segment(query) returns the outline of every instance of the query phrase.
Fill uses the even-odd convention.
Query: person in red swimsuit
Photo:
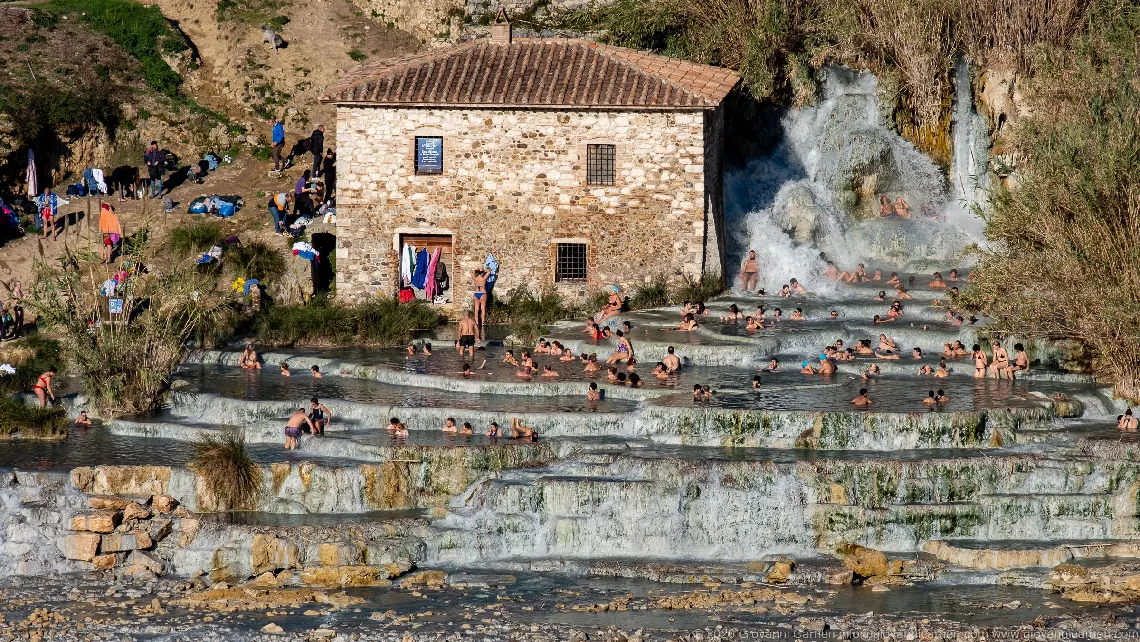
[[[52,403],[56,400],[51,387],[51,380],[56,374],[56,369],[53,367],[40,375],[34,387],[34,390],[39,400],[41,409],[47,407],[47,400],[50,396]]]

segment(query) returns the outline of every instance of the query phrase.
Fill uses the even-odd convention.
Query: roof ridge
[[[739,75],[729,70],[644,51],[614,46],[579,38],[517,38],[508,45],[481,38],[444,49],[436,49],[362,66],[344,75],[340,82],[327,89],[321,101],[386,105],[511,105],[545,107],[580,107],[713,108],[739,83]]]

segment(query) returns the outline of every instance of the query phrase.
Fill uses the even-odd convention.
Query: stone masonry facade
[[[721,177],[722,108],[699,110],[639,110],[339,106],[337,118],[338,161],[337,296],[350,302],[395,294],[399,280],[398,251],[401,235],[450,234],[455,265],[447,265],[456,302],[470,302],[472,273],[492,251],[501,264],[496,292],[501,295],[519,285],[536,292],[553,289],[575,300],[615,283],[624,291],[662,276],[673,284],[708,272],[722,278]],[[587,247],[587,281],[555,283],[557,243],[584,243]],[[589,144],[615,145],[615,185],[602,187],[586,185],[586,151]],[[416,135],[443,137],[443,174],[415,175],[413,150]]]

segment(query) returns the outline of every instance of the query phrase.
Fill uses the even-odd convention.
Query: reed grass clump
[[[0,437],[10,437],[16,435],[24,439],[61,439],[66,437],[70,421],[64,408],[60,407],[41,408],[28,405],[20,399],[12,397],[0,397]]]
[[[237,429],[229,428],[218,434],[203,434],[193,445],[193,457],[189,465],[201,480],[202,488],[213,500],[213,508],[218,511],[239,510],[251,510],[256,508],[261,489],[261,467],[246,453],[244,433]]]
[[[326,297],[318,297],[306,305],[271,306],[254,317],[251,325],[254,334],[265,344],[284,346],[304,345],[321,346],[344,345],[365,345],[379,347],[394,347],[408,343],[416,332],[432,330],[442,323],[443,317],[428,304],[417,300],[402,305],[394,298],[387,298],[354,305],[337,305]]]
[[[999,187],[993,195],[993,211],[986,228],[990,242],[964,300],[973,307],[990,313],[998,328],[1028,338],[1069,339],[1086,346],[1093,371],[1116,386],[1117,395],[1140,402],[1140,272],[1135,268],[1140,258],[1140,89],[1135,80],[1140,72],[1140,14],[1134,11],[1100,16],[1070,47],[1048,47],[1035,60],[1038,72],[1026,88],[1029,110],[1015,125],[1008,144],[1020,160],[1012,185]]]

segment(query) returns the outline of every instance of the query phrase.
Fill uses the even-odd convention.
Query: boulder
[[[795,561],[786,559],[782,559],[773,563],[772,567],[767,576],[767,582],[772,583],[785,583],[794,569],[796,565]]]
[[[304,568],[299,575],[303,584],[332,588],[340,588],[360,586],[389,586],[393,583],[387,579],[387,574],[384,569],[371,566],[349,566],[323,567]]]
[[[92,561],[95,557],[99,549],[101,537],[98,533],[78,532],[66,535],[58,540],[58,546],[64,557],[71,560]]]
[[[351,541],[323,543],[318,548],[319,563],[323,566],[354,566],[362,564],[364,560],[365,548],[360,543]]]
[[[442,586],[446,583],[447,575],[444,571],[438,570],[423,570],[410,575],[404,578],[401,582],[401,586],[413,586],[417,585],[436,586]]]
[[[97,533],[112,533],[121,522],[123,514],[116,510],[100,510],[93,513],[73,516],[70,526],[70,530]]]
[[[147,533],[139,531],[133,531],[128,533],[118,533],[103,535],[101,546],[104,553],[110,552],[129,551],[140,549],[146,549],[153,546],[153,542]]]
[[[169,495],[163,494],[158,495],[154,495],[151,499],[151,507],[155,510],[161,513],[168,513],[173,511],[178,505],[178,501]]]
[[[149,582],[157,580],[157,575],[144,565],[128,565],[123,572],[123,576],[140,582]]]
[[[142,566],[148,569],[157,575],[161,575],[164,569],[163,563],[151,555],[138,550],[133,550],[125,561],[130,566]]]
[[[870,577],[880,575],[889,575],[891,570],[887,556],[879,551],[856,544],[843,544],[837,549],[837,553],[841,556],[845,567],[852,570],[855,575],[863,577]]]
[[[115,496],[92,496],[88,498],[88,504],[90,508],[100,510],[124,510],[128,505],[137,503],[128,498]]]
[[[171,534],[173,521],[169,518],[155,518],[150,523],[148,530],[148,534],[152,541],[156,543],[160,542]]]
[[[130,502],[123,510],[122,516],[124,520],[148,519],[150,516],[150,511],[136,502]]]
[[[272,622],[262,627],[261,631],[265,633],[272,634],[282,634],[284,631],[282,627]]]
[[[96,555],[92,560],[92,567],[97,570],[110,570],[117,564],[117,557],[113,554]]]

